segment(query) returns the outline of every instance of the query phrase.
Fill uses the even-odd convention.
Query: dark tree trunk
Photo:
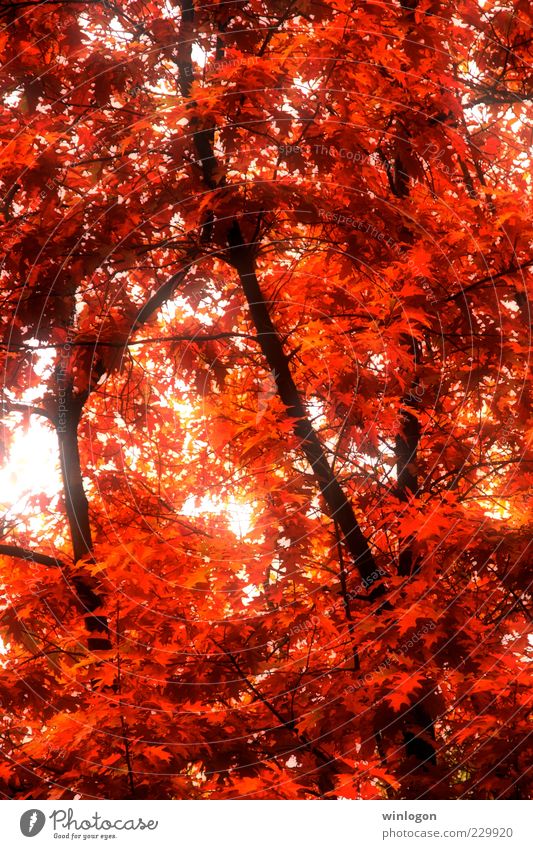
[[[238,223],[234,222],[228,234],[231,263],[237,270],[257,334],[257,339],[274,377],[280,398],[287,408],[287,415],[294,420],[294,433],[301,441],[302,449],[313,470],[319,487],[330,514],[342,532],[343,539],[352,557],[354,564],[367,588],[377,583],[381,576],[366,539],[360,528],[352,506],[336,477],[322,445],[308,417],[290,370],[288,358],[283,349],[283,345],[270,317],[268,306],[261,291],[256,274],[251,246],[244,244]],[[381,584],[376,590],[376,595],[383,592]]]
[[[63,384],[59,392],[57,423],[60,463],[63,484],[66,512],[71,538],[75,565],[84,559],[92,557],[92,539],[88,503],[83,484],[78,443],[78,428],[84,404],[88,396],[88,392],[75,395],[72,386]],[[77,573],[72,580],[76,594],[78,604],[84,613],[91,614],[102,605],[102,598],[95,589],[94,581],[87,576]],[[107,650],[111,648],[107,617],[98,615],[86,615],[85,626],[90,634],[87,643],[89,650]]]
[[[423,392],[423,388],[415,377],[407,395],[404,399],[400,413],[401,426],[395,441],[395,449],[397,476],[397,492],[400,500],[405,503],[418,494],[417,454],[421,433],[420,423],[416,413],[420,409]],[[416,772],[427,771],[431,766],[436,764],[436,754],[434,721],[430,711],[422,698],[409,707],[402,716],[405,729],[403,733],[406,756],[406,767]],[[421,558],[416,556],[414,549],[414,538],[410,536],[400,540],[398,570],[400,576],[408,577],[416,574],[421,566]],[[419,361],[420,351],[418,343],[412,336],[408,336],[405,341],[412,355],[415,368]]]

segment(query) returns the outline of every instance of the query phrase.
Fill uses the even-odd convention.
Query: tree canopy
[[[531,278],[531,8],[525,0],[368,0],[239,0],[203,5],[195,0],[1,2],[0,219],[2,241],[0,341],[3,463],[25,449],[36,472],[51,451],[58,484],[31,486],[20,504],[2,491],[0,632],[2,637],[0,793],[9,798],[249,798],[272,799],[526,798],[531,790],[527,743],[531,728],[531,609],[527,496],[531,479],[528,282]]]

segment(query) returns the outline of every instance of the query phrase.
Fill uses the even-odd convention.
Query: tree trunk
[[[302,449],[313,470],[322,495],[332,518],[341,530],[344,541],[352,557],[354,564],[367,588],[379,582],[381,575],[366,539],[360,528],[352,506],[337,479],[320,441],[308,417],[297,388],[292,377],[287,356],[284,352],[281,340],[273,324],[257,279],[251,246],[244,244],[238,223],[234,222],[228,234],[231,262],[237,270],[257,334],[257,339],[274,377],[280,398],[287,408],[287,416],[294,419],[294,433],[301,441]],[[374,592],[376,596],[383,593],[383,585],[378,585]]]
[[[408,394],[403,400],[403,404],[400,414],[402,424],[395,441],[395,450],[397,474],[397,493],[402,502],[407,503],[410,497],[418,495],[418,479],[416,461],[421,431],[419,421],[414,411],[419,410],[423,389],[415,377]],[[414,762],[413,771],[426,771],[430,765],[436,765],[436,755],[434,721],[430,711],[424,703],[425,698],[421,698],[405,710],[402,716],[405,729],[403,733],[408,770],[410,761]],[[398,569],[398,575],[408,577],[418,573],[422,560],[414,554],[413,548],[414,538],[410,536],[400,541]],[[414,338],[410,336],[405,339],[412,354],[415,368],[419,360],[420,354],[419,346]]]
[[[88,392],[75,396],[71,383],[67,386],[63,385],[60,389],[57,422],[57,431],[59,446],[60,465],[63,484],[66,512],[72,543],[74,561],[76,565],[85,558],[92,557],[92,539],[89,514],[89,507],[83,484],[78,443],[78,427],[84,404],[88,396]],[[94,582],[90,577],[77,573],[73,579],[73,583],[79,605],[83,612],[91,614],[102,605],[102,597],[95,591]],[[91,635],[87,642],[89,650],[107,650],[111,648],[107,616],[87,615],[85,619],[86,628]]]

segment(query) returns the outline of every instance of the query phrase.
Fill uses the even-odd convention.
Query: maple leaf
[[[411,704],[411,700],[409,694],[404,692],[399,691],[395,691],[390,693],[385,697],[385,701],[387,701],[396,712],[399,712],[403,706],[408,706]]]

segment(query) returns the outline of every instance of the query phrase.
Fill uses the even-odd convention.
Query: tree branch
[[[46,566],[63,568],[67,568],[67,564],[56,558],[15,545],[0,544],[0,555],[17,558],[36,563]]]
[[[332,767],[338,760],[322,750],[319,746],[317,746],[304,734],[296,729],[295,722],[284,717],[270,701],[248,678],[233,654],[222,646],[212,637],[213,642],[229,660],[245,685],[255,696],[272,714],[285,729],[294,735],[300,744],[311,752],[321,764],[320,769],[328,766]],[[329,777],[322,775],[322,782],[319,778],[319,784],[322,783],[322,792],[332,790],[333,786],[329,780]],[[327,786],[324,786],[327,780]]]
[[[52,413],[44,408],[22,403],[14,402],[4,398],[0,400],[0,415],[5,415],[12,412],[20,412],[32,415],[38,415],[47,418],[55,427],[56,423],[56,420]],[[30,350],[34,350],[33,346]]]
[[[478,287],[485,285],[490,285],[493,281],[518,272],[533,265],[533,260],[528,260],[526,262],[499,272],[493,273],[479,279],[464,287],[458,292],[446,298],[440,299],[438,303],[447,303],[458,299],[468,292]]]
[[[287,409],[287,416],[294,420],[293,431],[300,441],[302,449],[313,470],[321,492],[332,517],[338,524],[357,570],[369,587],[380,581],[380,573],[365,536],[362,532],[351,504],[339,483],[317,434],[311,424],[290,370],[288,356],[284,353],[282,342],[272,321],[256,276],[252,247],[244,243],[238,222],[234,221],[228,235],[229,249],[229,262],[237,271],[257,334],[257,339],[275,380],[279,396]],[[385,591],[380,583],[375,589],[378,596]]]

